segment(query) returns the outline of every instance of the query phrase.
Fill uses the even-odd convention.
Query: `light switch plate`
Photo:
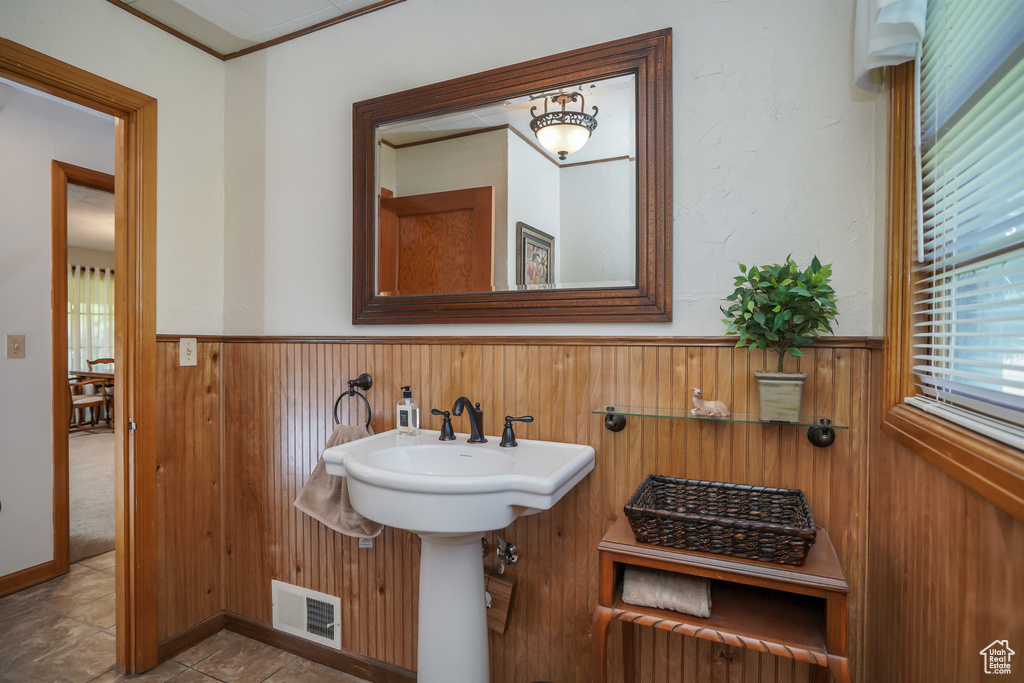
[[[25,359],[25,335],[18,335],[8,334],[6,337],[6,358],[11,359]]]
[[[197,338],[180,338],[179,343],[179,367],[193,366],[197,366]]]

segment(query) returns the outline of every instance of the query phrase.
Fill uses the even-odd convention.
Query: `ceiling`
[[[627,156],[635,157],[635,75],[626,75],[573,87],[584,95],[586,113],[593,114],[592,106],[598,106],[597,120],[598,126],[585,146],[562,162],[558,161],[557,156],[545,151],[546,155],[558,165],[568,165]],[[523,138],[535,142],[535,137],[530,127],[531,107],[537,107],[537,113],[544,113],[544,101],[536,93],[463,112],[418,119],[382,126],[378,132],[382,140],[396,147],[412,143],[445,138],[478,130],[507,125],[517,130]],[[575,110],[580,109],[580,103],[574,103],[566,107]]]
[[[115,230],[114,225],[114,194],[74,184],[69,184],[67,202],[68,238],[68,247],[87,249],[114,253]]]
[[[281,42],[296,33],[320,29],[362,14],[396,4],[401,0],[295,0],[109,0],[134,14],[145,15],[160,27],[178,33],[203,46],[222,58],[230,58],[238,52],[247,52],[264,47],[267,42]]]

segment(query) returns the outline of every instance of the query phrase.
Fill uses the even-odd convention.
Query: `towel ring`
[[[363,373],[356,378],[348,381],[349,390],[339,395],[334,404],[333,410],[334,420],[335,424],[340,424],[340,421],[338,409],[342,399],[348,396],[355,396],[361,399],[366,406],[367,412],[367,418],[365,426],[369,428],[372,415],[372,410],[368,401],[364,394],[356,390],[358,389],[367,390],[372,387],[372,379],[370,375]]]

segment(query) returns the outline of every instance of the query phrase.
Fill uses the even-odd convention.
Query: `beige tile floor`
[[[196,683],[219,681],[226,683],[366,683],[362,680],[228,631],[218,633],[143,675],[130,678],[122,677],[115,668],[114,552],[73,564],[69,574],[10,596],[0,599],[0,683],[111,683],[117,681]]]

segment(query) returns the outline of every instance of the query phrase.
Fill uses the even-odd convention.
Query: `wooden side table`
[[[830,672],[838,683],[851,683],[846,644],[848,584],[827,533],[821,528],[804,564],[798,567],[669,548],[636,541],[626,518],[619,517],[598,545],[600,567],[598,605],[594,613],[593,634],[594,676],[598,683],[607,681],[607,630],[612,618],[730,645],[754,649],[815,665],[813,681],[826,683]],[[711,579],[712,616],[706,619],[666,610],[630,605],[621,601],[623,569],[628,564]],[[622,640],[625,683],[633,683],[633,630],[624,626]]]

